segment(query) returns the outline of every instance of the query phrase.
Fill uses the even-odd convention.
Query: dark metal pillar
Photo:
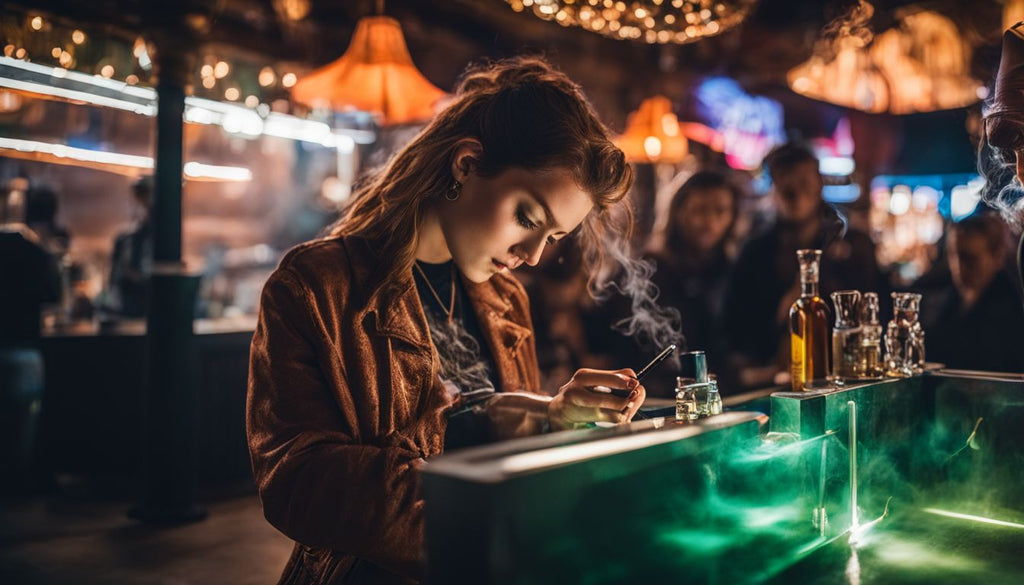
[[[157,35],[156,65],[158,77],[156,89],[158,104],[155,161],[154,243],[153,272],[151,276],[147,325],[148,387],[146,391],[147,417],[144,428],[144,492],[140,505],[129,512],[132,517],[149,522],[189,522],[204,519],[207,511],[197,505],[198,479],[198,365],[193,332],[193,314],[200,276],[189,271],[182,260],[183,117],[185,105],[185,85],[192,72],[192,58],[182,47],[182,39]]]

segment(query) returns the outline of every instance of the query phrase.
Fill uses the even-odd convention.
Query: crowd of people
[[[644,250],[655,269],[651,280],[658,288],[658,303],[679,310],[681,335],[687,350],[704,350],[724,392],[734,392],[788,383],[789,354],[788,313],[800,290],[796,250],[806,248],[822,249],[820,291],[827,303],[831,292],[850,289],[878,293],[882,303],[882,324],[891,317],[890,293],[905,289],[923,294],[921,321],[926,331],[926,360],[952,368],[1024,373],[1024,350],[1011,341],[1024,327],[1020,288],[1013,265],[1008,224],[983,205],[970,217],[950,223],[933,269],[908,289],[893,286],[896,281],[877,263],[874,243],[867,234],[850,226],[843,210],[825,202],[818,158],[808,146],[793,142],[775,148],[762,163],[770,182],[770,217],[742,217],[756,212],[744,204],[749,188],[737,174],[724,169],[705,169],[692,173],[673,193],[663,232],[651,234]],[[542,372],[556,378],[579,367],[604,365],[623,354],[639,365],[661,348],[616,333],[614,327],[628,309],[613,300],[602,305],[587,296],[577,252],[569,241],[547,255],[541,265],[520,275],[534,294],[533,319],[537,332]],[[678,370],[663,367],[645,384],[651,396],[670,397]],[[736,227],[757,226],[742,235]]]

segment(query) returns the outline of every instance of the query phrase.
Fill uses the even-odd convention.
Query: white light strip
[[[1024,529],[1024,524],[1016,523],[1005,521],[947,511],[939,509],[929,508],[925,508],[924,512],[941,516],[995,525],[1014,528]]]
[[[156,100],[156,94],[154,89],[142,86],[134,86],[118,81],[95,75],[91,75],[58,67],[47,66],[5,56],[0,56],[0,65],[3,65],[41,75],[51,76],[68,79],[75,82],[89,85],[110,91],[117,91],[142,100]]]
[[[218,125],[228,132],[255,137],[261,134],[299,141],[315,143],[347,153],[352,153],[356,144],[370,144],[376,139],[372,131],[348,129],[333,131],[328,124],[275,112],[268,113],[265,119],[249,107],[202,98],[186,96],[185,122]],[[136,101],[43,83],[39,80],[29,81],[0,76],[0,86],[12,89],[123,110],[152,117],[157,113],[156,91],[151,88],[135,86],[93,75],[33,63],[0,55],[0,65],[19,69],[36,75],[62,79],[108,92],[120,92]]]
[[[242,167],[216,166],[195,162],[188,162],[184,164],[184,174],[188,177],[199,179],[214,180],[230,182],[248,182],[252,180],[253,176],[249,169]]]
[[[135,168],[142,170],[152,170],[154,165],[152,157],[100,151],[42,142],[0,137],[0,149],[16,150],[22,152],[48,154],[56,157],[107,165]],[[240,167],[209,165],[196,162],[189,162],[184,165],[185,175],[189,178],[200,180],[241,182],[252,181],[252,173],[248,168]]]
[[[72,101],[85,103],[129,111],[138,114],[152,117],[156,115],[156,106],[140,104],[90,93],[30,82],[9,79],[0,77],[0,87],[32,93],[56,97]]]
[[[23,152],[49,154],[59,158],[67,158],[82,161],[144,169],[153,169],[153,157],[122,154],[71,147],[64,145],[17,139],[0,137],[0,148],[10,149]]]

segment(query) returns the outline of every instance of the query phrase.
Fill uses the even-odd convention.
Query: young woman
[[[721,331],[722,297],[727,276],[732,265],[732,259],[726,248],[737,217],[740,192],[722,173],[701,170],[688,178],[673,195],[668,211],[668,221],[662,243],[652,247],[649,254],[656,264],[653,280],[659,289],[659,303],[680,310],[682,329],[689,349],[706,351],[711,367],[715,368],[725,354]],[[658,381],[659,393],[669,393],[674,388],[671,369],[663,368],[650,379]],[[653,393],[655,384],[648,383]]]
[[[572,234],[584,243],[591,267],[605,261],[599,242],[610,226],[610,209],[621,202],[632,181],[632,173],[576,84],[539,59],[519,58],[469,69],[451,104],[361,189],[330,237],[301,245],[289,252],[265,285],[258,328],[252,342],[247,424],[253,468],[267,520],[298,543],[282,577],[282,583],[410,583],[423,576],[423,503],[418,492],[417,468],[428,458],[442,452],[457,426],[461,444],[573,427],[578,422],[631,420],[645,395],[632,370],[580,370],[552,396],[541,394],[527,298],[510,271],[524,263],[536,265],[545,246]],[[595,385],[630,390],[627,399],[591,390]],[[469,408],[481,416],[459,418]]]

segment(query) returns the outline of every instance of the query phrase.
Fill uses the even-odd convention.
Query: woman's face
[[[493,177],[482,177],[472,170],[458,175],[462,184],[460,197],[456,201],[440,200],[437,211],[444,237],[453,259],[463,274],[472,282],[484,282],[498,272],[515,269],[523,263],[536,266],[546,245],[563,237],[576,228],[593,208],[592,197],[580,188],[569,171],[562,169],[540,171],[510,168]]]
[[[702,252],[710,251],[725,238],[734,218],[735,212],[731,191],[724,187],[712,187],[692,191],[677,211],[673,220],[686,242]]]

